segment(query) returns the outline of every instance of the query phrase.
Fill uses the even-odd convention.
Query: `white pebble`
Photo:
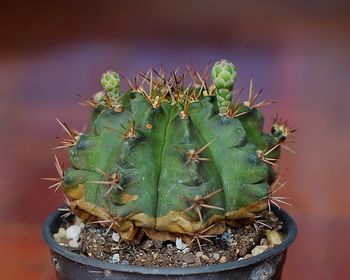
[[[57,233],[58,238],[62,238],[61,239],[65,237],[66,233],[66,230],[65,229],[61,227],[61,229],[60,227]]]
[[[66,238],[69,239],[74,240],[78,240],[79,238],[80,233],[81,229],[81,227],[76,225],[71,225],[73,226],[69,226],[66,230]]]
[[[201,257],[202,259],[208,261],[209,259],[209,257],[208,256],[203,254]]]
[[[182,252],[184,254],[190,251],[190,248],[186,247]]]
[[[266,234],[269,244],[273,246],[276,245],[278,245],[282,243],[282,240],[280,234],[275,230],[266,230]]]
[[[218,253],[214,253],[213,256],[214,260],[219,260],[220,259],[220,255]]]
[[[118,233],[114,232],[112,234],[112,238],[115,242],[119,242],[120,240],[120,235]]]
[[[254,256],[251,254],[247,254],[241,259],[248,259]]]
[[[262,253],[268,249],[268,246],[264,245],[258,245],[260,246],[256,246],[252,251],[251,254],[254,256],[256,256]]]
[[[119,263],[120,261],[120,255],[118,254],[114,254],[112,257],[112,263]]]
[[[75,218],[75,225],[76,225],[80,226],[82,222],[80,218],[76,217]]]
[[[176,247],[177,249],[182,251],[183,250],[188,247],[182,240],[182,239],[177,237],[176,240]]]
[[[267,239],[263,238],[262,238],[260,242],[260,245],[268,245],[268,243]]]
[[[74,248],[78,248],[79,246],[79,244],[76,240],[72,239],[74,240],[70,240],[68,244],[70,246],[68,247]]]
[[[61,238],[59,237],[58,233],[54,233],[56,234],[53,234],[53,237],[56,242],[59,243],[61,242]]]

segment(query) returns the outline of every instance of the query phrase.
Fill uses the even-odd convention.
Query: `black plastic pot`
[[[165,279],[192,280],[196,279],[207,280],[240,279],[262,280],[267,279],[281,279],[282,271],[286,257],[288,248],[295,239],[297,233],[297,229],[293,220],[285,211],[274,208],[274,212],[284,223],[283,231],[286,235],[283,243],[270,249],[259,255],[251,258],[222,264],[208,265],[196,267],[174,268],[155,268],[124,264],[114,264],[86,257],[70,251],[66,248],[57,244],[52,237],[53,233],[57,232],[61,222],[60,217],[61,213],[58,210],[50,214],[43,225],[42,234],[45,241],[50,248],[52,259],[57,275],[57,279],[66,280],[81,280],[103,279],[107,280],[116,279],[120,280],[133,279]]]

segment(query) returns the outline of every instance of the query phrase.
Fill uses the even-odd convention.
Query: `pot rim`
[[[295,240],[297,233],[297,227],[293,219],[285,211],[274,206],[273,211],[283,223],[283,231],[287,233],[282,243],[256,256],[250,258],[237,261],[228,262],[221,264],[215,264],[192,267],[171,268],[161,267],[147,267],[138,265],[134,265],[115,263],[111,263],[95,259],[69,251],[65,247],[58,244],[53,238],[50,228],[60,217],[61,213],[57,210],[53,211],[46,219],[42,227],[42,237],[51,250],[75,262],[83,264],[87,266],[95,267],[104,270],[153,275],[175,275],[211,273],[247,267],[268,259],[285,251]]]

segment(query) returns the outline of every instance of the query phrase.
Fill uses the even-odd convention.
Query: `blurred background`
[[[289,180],[288,187],[280,193],[289,196],[293,207],[284,207],[295,219],[299,228],[298,238],[290,249],[284,272],[284,279],[347,279],[349,273],[350,189],[348,183],[350,148],[350,112],[349,108],[350,62],[350,1],[180,1],[30,1],[1,3],[0,18],[0,266],[0,279],[55,279],[48,252],[40,236],[40,227],[47,214],[62,204],[62,195],[47,189],[49,184],[39,178],[56,176],[51,148],[57,145],[56,137],[64,135],[54,117],[66,122],[72,127],[81,131],[89,117],[89,109],[78,105],[81,100],[76,94],[88,97],[100,89],[99,78],[103,71],[113,69],[130,78],[152,66],[157,67],[162,63],[170,70],[190,62],[201,70],[208,62],[223,58],[231,59],[238,67],[237,88],[248,87],[249,79],[253,76],[258,89],[264,88],[263,98],[278,102],[263,109],[266,116],[266,130],[269,130],[276,111],[296,129],[296,143],[289,146],[298,151],[296,155],[284,151],[281,163],[282,168],[288,168],[284,175]],[[58,157],[68,165],[65,152],[60,152]]]

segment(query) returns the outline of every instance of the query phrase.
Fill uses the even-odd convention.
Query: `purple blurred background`
[[[267,131],[276,112],[297,128],[297,142],[290,146],[297,151],[296,156],[285,151],[281,163],[289,182],[282,194],[290,196],[293,207],[286,208],[295,218],[299,227],[299,236],[289,253],[283,279],[345,279],[350,270],[347,265],[350,261],[348,235],[350,228],[350,189],[347,184],[350,153],[350,112],[349,108],[350,60],[350,1],[202,1],[44,1],[2,4],[0,15],[0,153],[0,226],[14,230],[11,234],[0,234],[0,243],[5,249],[0,252],[0,275],[4,274],[4,279],[20,279],[23,272],[30,279],[51,279],[52,273],[46,248],[39,239],[40,225],[47,214],[62,203],[62,195],[48,190],[47,183],[38,178],[56,176],[51,148],[57,145],[55,137],[64,134],[55,120],[55,116],[79,130],[83,128],[89,117],[89,109],[76,104],[81,101],[76,94],[88,97],[100,89],[99,78],[103,71],[111,69],[131,78],[152,66],[157,68],[162,62],[170,70],[190,62],[201,70],[210,61],[226,57],[238,66],[237,88],[247,86],[252,75],[258,88],[264,88],[263,98],[278,102],[264,109]],[[32,248],[38,248],[35,262],[23,266],[6,254],[21,253],[30,258]],[[27,227],[33,236],[23,240],[22,229]],[[65,152],[58,154],[67,165]],[[22,247],[31,242],[27,254]],[[1,267],[11,267],[5,273]],[[35,269],[44,265],[47,269]],[[14,244],[7,244],[10,239]]]

